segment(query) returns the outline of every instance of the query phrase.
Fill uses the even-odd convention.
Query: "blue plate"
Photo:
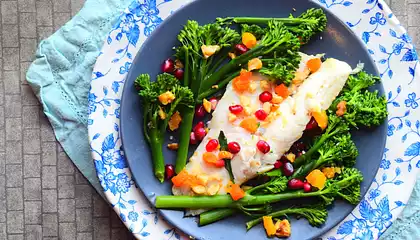
[[[321,6],[307,0],[266,0],[258,2],[254,0],[198,0],[184,7],[165,20],[152,34],[143,45],[132,64],[124,86],[121,110],[121,131],[124,151],[137,184],[153,205],[156,196],[171,194],[171,182],[159,183],[154,176],[149,147],[143,136],[141,103],[133,84],[137,76],[142,73],[148,73],[154,78],[160,71],[162,61],[173,55],[172,46],[177,45],[176,36],[188,19],[196,20],[201,24],[212,22],[217,17],[242,16],[286,17],[291,13],[293,8],[296,9],[295,16],[309,8],[317,8]],[[354,67],[360,62],[365,63],[365,71],[378,75],[377,71],[365,48],[358,38],[341,22],[325,9],[328,19],[328,26],[325,32],[311,40],[302,50],[309,54],[326,53],[326,57],[333,57],[347,62]],[[184,218],[183,211],[165,210],[159,210],[164,217],[177,228],[194,237],[200,239],[262,239],[266,236],[262,226],[257,226],[247,232],[245,226],[248,217],[240,215],[226,219],[204,227],[199,227],[195,218]],[[374,178],[380,164],[386,137],[386,123],[381,126],[373,129],[359,131],[353,134],[355,141],[360,153],[355,166],[363,172],[364,179],[361,190],[363,196]],[[292,235],[289,239],[311,239],[316,238],[336,225],[352,211],[355,206],[337,200],[330,208],[327,222],[320,228],[311,227],[305,219],[297,220],[291,217]],[[165,163],[174,163],[177,154],[164,148]],[[381,86],[376,87],[383,93]],[[289,203],[282,203],[286,208]]]

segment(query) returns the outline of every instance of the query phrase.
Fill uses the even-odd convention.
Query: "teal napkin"
[[[90,153],[87,129],[87,99],[93,67],[104,42],[106,36],[123,10],[130,4],[132,0],[87,0],[81,11],[71,20],[49,38],[41,42],[36,55],[36,59],[30,67],[27,73],[27,79],[42,104],[45,113],[52,125],[57,139],[73,162],[99,193],[104,194],[98,181]],[[382,239],[419,239],[420,233],[420,177],[412,196],[403,213],[384,235]]]
[[[54,130],[56,137],[69,157],[81,172],[102,196],[103,191],[97,178],[91,155],[88,139],[87,122],[87,99],[93,67],[104,42],[105,37],[124,9],[128,7],[132,0],[87,0],[84,6],[76,16],[51,36],[41,42],[36,54],[36,59],[30,67],[27,73],[27,80],[42,104],[44,112],[48,118]]]

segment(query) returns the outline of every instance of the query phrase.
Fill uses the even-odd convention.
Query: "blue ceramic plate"
[[[198,0],[184,7],[166,19],[146,40],[133,62],[124,87],[121,106],[121,131],[124,150],[135,181],[149,200],[153,205],[156,195],[166,195],[171,194],[171,182],[159,183],[153,174],[151,158],[147,143],[143,137],[141,103],[133,84],[137,76],[142,73],[148,73],[154,78],[160,71],[160,66],[163,60],[173,55],[172,47],[177,44],[176,37],[182,27],[188,19],[196,20],[201,24],[212,22],[217,17],[240,16],[286,17],[291,13],[293,8],[296,9],[295,16],[309,8],[316,8],[320,6],[306,0],[265,0],[258,3],[254,0]],[[363,44],[342,22],[325,10],[328,18],[328,26],[325,32],[311,40],[302,50],[309,54],[325,53],[327,57],[333,57],[347,62],[354,67],[360,62],[365,63],[365,71],[375,74],[379,74]],[[238,239],[246,237],[248,239],[260,239],[265,237],[265,232],[261,225],[246,232],[244,224],[247,218],[241,215],[223,220],[207,226],[199,227],[195,218],[183,218],[183,211],[165,210],[160,210],[161,214],[172,224],[186,233],[200,239]],[[356,167],[361,170],[365,178],[362,184],[362,195],[364,195],[375,176],[381,161],[386,137],[386,124],[374,129],[359,131],[353,135],[360,152],[357,162]],[[312,239],[319,236],[333,227],[341,221],[352,211],[355,206],[337,200],[329,210],[329,216],[327,222],[320,228],[311,227],[305,219],[298,220],[292,219],[292,236],[288,239]],[[164,152],[166,163],[174,163],[176,154],[166,149]],[[377,86],[382,93],[382,87]]]

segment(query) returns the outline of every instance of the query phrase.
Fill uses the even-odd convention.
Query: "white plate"
[[[388,101],[389,117],[387,142],[380,168],[372,185],[362,201],[345,220],[323,236],[324,239],[377,239],[391,224],[401,212],[408,200],[415,182],[417,173],[420,168],[420,116],[419,111],[420,95],[418,91],[420,78],[417,70],[419,63],[416,52],[405,30],[382,0],[317,0],[319,4],[329,9],[352,29],[354,33],[364,41],[381,74]],[[189,0],[135,0],[123,14],[108,35],[93,72],[89,100],[89,137],[98,177],[108,200],[122,220],[138,239],[179,239],[184,237],[157,215],[157,211],[150,207],[146,199],[135,185],[122,151],[119,132],[120,102],[124,81],[133,60],[142,43],[159,24],[174,11],[186,4]]]

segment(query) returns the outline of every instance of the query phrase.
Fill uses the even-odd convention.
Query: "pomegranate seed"
[[[211,139],[206,145],[206,150],[207,152],[211,152],[217,149],[217,148],[219,144],[218,140],[214,139]]]
[[[218,103],[218,99],[213,97],[209,99],[209,101],[211,104],[211,109],[214,110],[215,110]]]
[[[175,68],[174,75],[178,80],[182,80],[184,75],[184,70],[180,68],[176,69]]]
[[[270,146],[267,142],[263,140],[260,140],[257,142],[257,146],[258,150],[259,150],[264,154],[268,153],[270,150]]]
[[[268,115],[264,110],[260,109],[261,110],[257,110],[255,113],[256,118],[259,120],[264,121],[267,117]]]
[[[267,102],[271,101],[273,97],[271,93],[267,91],[262,92],[259,96],[259,100],[264,103]]]
[[[216,167],[224,167],[225,165],[225,164],[224,160],[220,159],[216,161],[215,164]]]
[[[200,105],[196,107],[195,111],[195,115],[197,118],[201,118],[205,116],[206,112],[203,105]]]
[[[290,176],[294,173],[294,169],[292,163],[288,162],[284,162],[283,167],[283,172],[285,176]]]
[[[229,152],[233,153],[231,154],[236,154],[240,152],[241,148],[239,144],[240,143],[234,142],[229,142],[228,144],[228,148]]]
[[[165,179],[169,180],[170,179],[175,175],[175,173],[174,166],[172,164],[168,164],[166,165],[165,166]]]
[[[203,121],[199,121],[193,128],[193,131],[195,131],[199,128],[204,128],[205,126]]]
[[[307,182],[306,181],[303,185],[303,188],[304,192],[311,192],[312,188],[310,184]]]
[[[281,162],[284,163],[289,161],[286,156],[283,155],[280,159]]]
[[[197,128],[194,132],[196,139],[200,141],[203,140],[206,135],[207,134],[205,129],[203,128]]]
[[[242,54],[246,53],[249,49],[243,44],[236,44],[235,46],[235,50],[236,50],[238,54]]]
[[[275,162],[277,163],[274,164],[274,168],[277,169],[281,168],[283,166],[283,162],[279,160]]]
[[[197,140],[194,132],[191,132],[190,135],[190,144],[194,145],[198,143],[198,141]]]
[[[236,115],[241,113],[243,111],[243,107],[240,105],[232,105],[234,106],[230,106],[229,109],[230,112]]]
[[[174,70],[175,64],[174,66],[174,61],[171,59],[166,59],[163,63],[161,67],[161,70],[166,73],[172,73]]]
[[[312,130],[317,128],[318,127],[318,123],[316,122],[315,118],[312,117],[311,119],[306,126],[305,130]]]
[[[297,141],[299,142],[295,142],[292,146],[290,150],[292,152],[296,154],[305,150],[306,148],[305,144],[303,142]]]
[[[302,189],[304,185],[304,182],[302,180],[298,179],[291,179],[290,181],[289,179],[288,186],[291,189]]]

